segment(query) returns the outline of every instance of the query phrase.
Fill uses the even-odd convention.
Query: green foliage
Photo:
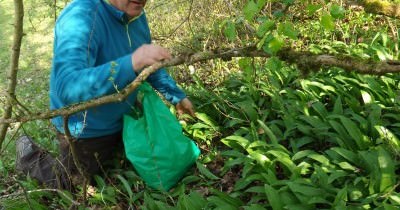
[[[175,76],[185,82],[184,86],[197,109],[196,117],[182,120],[184,132],[200,145],[203,156],[174,189],[166,193],[150,190],[130,167],[121,167],[107,173],[105,177],[96,176],[94,185],[88,201],[89,207],[107,209],[247,209],[397,209],[400,205],[399,182],[400,122],[399,76],[390,74],[383,76],[365,76],[344,72],[336,68],[322,68],[320,72],[303,77],[297,70],[295,65],[289,66],[277,57],[267,59],[255,58],[234,58],[230,63],[218,60],[180,67]],[[339,1],[299,1],[283,0],[216,1],[184,2],[176,0],[166,2],[154,1],[149,3],[148,15],[157,41],[176,50],[195,52],[210,48],[255,45],[274,56],[287,47],[308,51],[318,54],[350,55],[358,59],[385,60],[399,58],[398,48],[399,38],[396,33],[398,21],[364,13]],[[42,53],[39,47],[41,43],[28,33],[27,44],[36,56],[41,55],[40,61],[33,58],[23,59],[20,91],[22,102],[27,103],[40,110],[47,105],[47,85],[34,82],[48,81],[47,72],[31,74],[39,69],[49,69],[50,64],[41,60],[50,60],[50,52]],[[45,193],[32,193],[27,201],[23,196],[11,199],[0,200],[6,208],[19,209],[32,207],[42,209],[47,206],[66,209],[72,206],[71,200],[82,198],[82,191],[75,194]],[[47,8],[54,6],[50,1],[35,0],[31,3],[39,3],[43,15],[28,13],[33,18],[31,23],[27,23],[29,31],[44,34],[51,24],[47,16],[55,14]],[[45,122],[36,122],[25,126],[44,146],[57,148],[48,140],[54,138]],[[13,173],[13,153],[8,151],[5,159],[0,161],[0,177],[11,177]],[[3,178],[0,193],[12,188],[11,182]],[[30,179],[23,186],[28,190],[35,190],[38,186]],[[0,53],[0,66],[6,68],[6,55]],[[6,31],[2,31],[1,41],[11,34]],[[6,13],[0,13],[0,20],[3,26]],[[6,48],[4,42],[0,42],[0,49]],[[188,11],[197,11],[189,18]],[[42,21],[45,26],[37,27]],[[194,71],[188,74],[186,68]]]
[[[392,132],[398,133],[399,131],[390,117],[382,114],[382,108],[387,111],[398,113],[397,102],[386,99],[397,96],[391,93],[393,88],[397,88],[396,76],[382,77],[362,76],[331,71],[315,75],[308,79],[298,79],[296,72],[286,66],[277,67],[268,63],[263,67],[269,71],[258,71],[258,81],[247,81],[245,72],[241,75],[236,75],[214,91],[219,95],[201,95],[201,101],[216,101],[201,108],[211,115],[219,111],[223,117],[219,118],[218,122],[230,131],[222,141],[229,149],[221,155],[225,158],[224,171],[234,170],[238,166],[242,173],[230,195],[238,195],[242,198],[253,197],[247,201],[246,207],[260,205],[260,199],[269,201],[262,204],[262,208],[284,209],[297,207],[304,209],[329,208],[342,208],[359,205],[368,208],[399,205],[390,196],[397,196],[395,189],[399,180],[396,174],[399,164],[395,157],[399,154],[392,149],[398,148],[398,140],[393,140]],[[255,104],[255,118],[251,118],[245,110],[237,104],[246,103],[248,108]],[[244,68],[252,62],[242,62],[240,67]],[[382,131],[380,126],[389,129]],[[219,98],[225,99],[222,104]],[[385,141],[379,140],[386,137]]]

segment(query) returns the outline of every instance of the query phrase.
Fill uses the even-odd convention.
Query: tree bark
[[[17,83],[17,75],[19,64],[20,51],[23,34],[23,23],[24,11],[23,0],[14,0],[15,19],[14,24],[14,30],[12,50],[11,57],[11,62],[10,67],[7,73],[7,79],[8,83],[7,88],[7,98],[4,112],[3,119],[8,119],[12,117],[12,107],[16,97],[15,95],[15,91]],[[9,126],[8,122],[0,125],[0,149],[5,138]]]

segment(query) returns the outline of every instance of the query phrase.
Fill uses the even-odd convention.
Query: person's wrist
[[[132,55],[132,59],[130,60],[132,60],[132,64],[133,70],[135,73],[139,73],[141,69],[140,64],[139,62],[135,60],[134,55]]]

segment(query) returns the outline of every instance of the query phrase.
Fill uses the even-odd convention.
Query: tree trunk
[[[19,60],[21,44],[23,35],[23,23],[24,11],[23,0],[14,0],[15,17],[14,26],[14,30],[13,43],[11,55],[11,62],[9,70],[7,73],[7,79],[8,83],[7,88],[7,98],[3,118],[7,119],[11,118],[12,114],[12,108],[15,97],[15,91],[17,83],[17,73],[19,64]],[[0,149],[5,138],[9,125],[8,123],[0,125]]]

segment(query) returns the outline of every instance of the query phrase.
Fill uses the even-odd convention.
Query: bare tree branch
[[[19,61],[21,44],[23,35],[23,23],[24,11],[23,0],[14,0],[15,17],[14,26],[14,38],[12,49],[11,58],[11,62],[7,77],[8,81],[7,91],[8,95],[8,99],[6,102],[3,118],[6,119],[11,118],[12,115],[13,99],[15,99],[15,91],[17,83],[17,73],[19,65]],[[0,125],[0,150],[4,141],[9,126],[8,122]]]
[[[228,60],[234,57],[269,57],[272,56],[254,47],[247,47],[245,48],[232,49],[224,51],[218,50],[187,55],[181,55],[165,61],[159,62],[143,70],[133,82],[117,93],[98,98],[85,102],[79,103],[63,108],[46,112],[33,114],[32,115],[12,118],[0,118],[0,124],[8,123],[25,122],[35,120],[49,119],[58,116],[67,116],[77,112],[83,111],[100,105],[115,102],[120,102],[124,100],[151,74],[163,67],[174,66],[182,64],[192,64],[197,62],[220,58]],[[338,67],[348,71],[354,71],[363,74],[367,74],[380,75],[388,73],[395,73],[400,72],[400,62],[396,61],[388,61],[378,62],[367,60],[356,59],[352,57],[348,56],[322,55],[314,55],[308,52],[300,52],[289,49],[282,49],[276,56],[290,64],[296,64],[302,72],[316,71],[328,67]]]
[[[69,115],[65,115],[64,117],[63,115],[63,120],[65,135],[64,135],[69,144],[69,148],[72,155],[73,161],[79,172],[82,178],[84,179],[83,184],[83,200],[85,204],[87,200],[87,188],[89,177],[89,176],[86,172],[78,157],[78,155],[76,151],[75,144],[72,142],[74,141],[69,129],[69,123],[68,125]]]

